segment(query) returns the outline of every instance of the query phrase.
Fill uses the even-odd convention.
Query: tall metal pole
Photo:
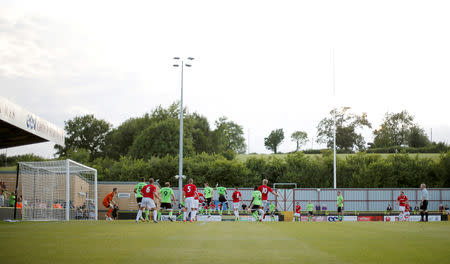
[[[332,51],[332,69],[333,93],[333,101],[335,109],[334,108],[333,127],[333,169],[334,189],[338,188],[337,187],[336,172],[336,113],[337,111],[335,101],[336,100],[335,95],[335,69],[334,52],[334,48]]]
[[[182,177],[183,173],[183,77],[184,65],[184,61],[181,61],[181,90],[180,111],[180,117],[179,146],[179,202],[183,201],[182,200],[182,188],[183,181]]]
[[[97,178],[98,174],[96,169],[94,172],[94,193],[95,209],[95,220],[98,220],[98,182]]]
[[[70,161],[68,158],[66,161],[66,191],[65,195],[66,201],[65,216],[65,220],[68,221],[70,220]]]

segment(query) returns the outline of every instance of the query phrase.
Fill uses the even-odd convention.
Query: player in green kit
[[[146,181],[144,177],[142,177],[141,180],[141,182],[136,185],[134,189],[135,197],[136,197],[136,201],[138,205],[139,209],[143,196],[141,193],[141,189],[148,184],[144,181]],[[149,211],[147,208],[145,212],[146,216],[147,221],[148,220],[149,212]],[[144,221],[144,217],[143,219],[142,216],[140,220]]]
[[[173,212],[172,203],[172,198],[175,204],[176,202],[175,196],[173,191],[170,187],[170,183],[166,181],[165,186],[165,187],[160,189],[161,197],[161,208],[169,211],[169,220],[172,221],[173,221],[172,216]]]
[[[342,196],[340,191],[338,191],[337,194],[337,205],[338,217],[339,221],[342,221],[343,219],[343,214],[344,200],[343,196]]]
[[[248,210],[252,212],[253,218],[254,216],[255,221],[262,221],[262,218],[264,214],[264,212],[261,208],[262,204],[262,193],[258,190],[258,186],[255,186],[254,190],[252,194],[252,201],[249,206],[249,208]],[[259,213],[259,217],[258,215]]]
[[[308,217],[308,221],[309,223],[312,219],[313,214],[314,206],[311,202],[311,200],[309,200],[307,206]]]
[[[229,207],[228,202],[226,198],[227,192],[226,193],[226,188],[221,186],[222,187],[218,187],[217,188],[218,184],[216,184],[217,191],[219,196],[219,214],[222,215],[224,203],[226,203],[227,207],[228,213],[230,213],[229,211]]]
[[[205,209],[206,209],[209,216],[211,215],[211,204],[214,193],[214,189],[208,186],[210,185],[206,182],[205,184],[204,182],[204,187],[205,205],[206,203]]]
[[[275,214],[278,210],[277,211],[275,203],[271,203],[269,206],[269,211],[271,218],[272,221],[275,221]]]

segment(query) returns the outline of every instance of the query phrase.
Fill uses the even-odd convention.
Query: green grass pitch
[[[353,222],[334,223],[276,222],[272,223],[224,222],[172,223],[141,223],[137,224],[132,221],[118,221],[114,222],[98,221],[73,221],[69,222],[34,222],[0,223],[0,263],[167,263],[308,263],[450,263],[450,222],[417,223]]]

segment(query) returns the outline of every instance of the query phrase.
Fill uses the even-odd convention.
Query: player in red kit
[[[278,196],[278,194],[273,191],[268,185],[267,187],[268,180],[266,179],[263,180],[263,185],[259,186],[258,189],[261,192],[262,196],[262,208],[265,212],[268,198],[268,194],[269,192],[275,195],[276,196]],[[265,213],[264,216],[265,218]]]
[[[194,207],[194,202],[195,198],[198,194],[196,185],[193,184],[193,180],[192,178],[188,180],[188,184],[184,186],[183,191],[183,195],[185,199],[185,213],[183,217],[183,221],[186,222],[186,218],[189,213],[191,213],[190,222],[193,222],[193,218],[194,220],[196,216],[196,210]]]
[[[301,221],[301,206],[299,202],[297,202],[297,204],[295,208],[295,214],[294,212],[293,222],[295,222],[298,218],[298,221]]]
[[[149,184],[145,185],[140,191],[143,196],[140,206],[140,208],[137,213],[136,222],[138,222],[141,217],[143,212],[145,212],[145,208],[153,211],[153,219],[155,223],[158,223],[157,218],[157,212],[156,208],[155,199],[159,199],[159,192],[158,192],[156,187],[154,184],[154,180],[155,179],[151,178],[149,180]]]
[[[198,191],[196,196],[195,194],[193,207],[196,211],[197,212],[199,211],[200,197],[203,197],[202,199],[204,200],[204,195],[201,193],[199,192]],[[195,217],[194,220],[196,220]],[[192,213],[191,214],[192,216]]]
[[[404,221],[409,221],[410,211],[410,207],[409,202],[406,202],[405,206]]]
[[[239,215],[240,199],[242,199],[242,195],[239,191],[237,187],[236,187],[232,195],[233,200],[233,204],[234,212],[236,219],[234,220],[239,221]]]
[[[398,196],[397,201],[399,204],[399,212],[400,210],[399,219],[402,220],[403,220],[405,213],[405,207],[407,202],[408,204],[408,199],[406,195],[405,196],[404,191],[401,191],[401,194]]]

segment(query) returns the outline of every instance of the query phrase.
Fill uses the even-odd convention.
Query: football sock
[[[196,220],[196,216],[197,212],[195,209],[193,212],[192,210],[191,216],[191,220],[194,221]]]
[[[157,221],[158,212],[155,210],[153,210],[153,220],[156,221]]]
[[[149,220],[149,209],[146,209],[145,212],[145,219],[148,220]]]
[[[108,217],[111,217],[111,214],[113,210],[113,208],[110,208],[107,214]]]
[[[161,219],[161,213],[159,210],[157,213],[157,218],[159,222]]]
[[[253,215],[254,218],[257,222],[259,218],[258,216],[258,212],[256,211],[255,212],[254,210]]]
[[[186,221],[186,217],[187,213],[185,212],[183,212],[183,221]]]
[[[136,221],[140,221],[139,220],[142,215],[142,210],[138,210],[137,214]]]
[[[262,216],[265,214],[263,210],[262,209],[258,209],[258,211],[261,215]]]
[[[169,217],[172,218],[173,212],[174,211],[169,211]]]

